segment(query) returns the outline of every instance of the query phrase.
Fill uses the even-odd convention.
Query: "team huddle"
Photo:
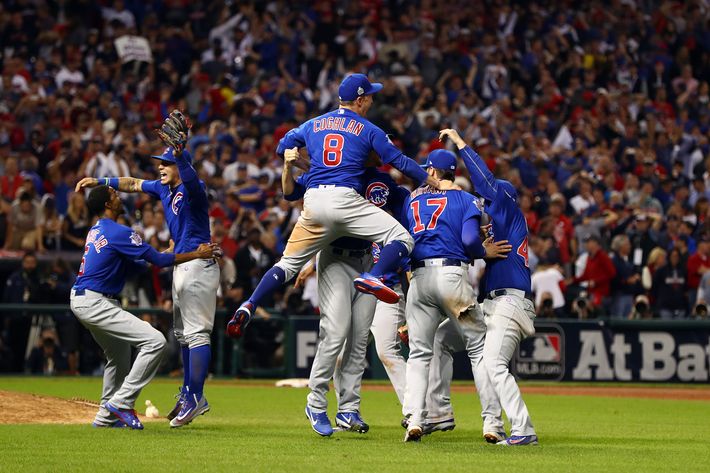
[[[449,139],[457,148],[478,198],[454,185],[457,156],[446,149],[431,151],[423,167],[404,155],[380,129],[364,118],[382,84],[371,83],[363,73],[347,76],[339,86],[340,107],[291,130],[280,142],[276,151],[284,160],[282,183],[285,200],[303,199],[303,209],[279,262],[266,272],[251,296],[238,308],[226,327],[228,336],[241,338],[259,304],[278,288],[294,280],[299,285],[316,270],[321,314],[319,343],[311,371],[305,414],[316,434],[329,437],[335,431],[327,414],[327,393],[332,378],[337,398],[336,427],[362,433],[370,430],[360,413],[360,393],[369,332],[401,404],[406,442],[419,440],[425,434],[453,429],[455,425],[450,396],[453,352],[467,351],[481,405],[485,441],[509,446],[537,444],[538,440],[519,389],[508,367],[521,339],[534,333],[527,250],[527,227],[513,185],[492,175],[482,158],[452,129],[441,130],[439,140]],[[106,352],[107,360],[101,404],[94,426],[143,428],[134,411],[135,399],[157,370],[166,342],[159,332],[121,309],[113,294],[120,292],[130,267],[143,259],[159,266],[173,265],[174,330],[181,345],[185,376],[175,407],[169,416],[172,428],[185,425],[210,409],[202,390],[210,359],[210,336],[214,319],[220,250],[210,242],[206,192],[184,147],[190,122],[177,110],[168,118],[159,133],[168,149],[159,157],[160,180],[147,181],[131,178],[82,179],[76,189],[93,187],[87,201],[99,220],[88,234],[84,259],[72,295],[72,310]],[[157,253],[128,228],[115,223],[122,207],[115,191],[144,192],[162,200],[176,253]],[[468,279],[469,262],[485,257],[486,271],[480,285],[485,301],[479,305]],[[385,163],[401,171],[419,187],[412,191],[397,185],[390,176],[375,169]],[[399,351],[399,328],[407,323],[410,355],[406,362]],[[130,367],[130,346],[138,348],[138,357]],[[511,423],[508,436],[502,418],[503,410]],[[307,170],[297,177],[294,167]]]

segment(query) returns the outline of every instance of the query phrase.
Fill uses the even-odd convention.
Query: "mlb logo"
[[[561,358],[561,338],[560,334],[548,333],[537,333],[531,337],[525,345],[521,345],[519,360],[542,362],[558,362]]]
[[[514,372],[520,379],[543,380],[558,380],[563,378],[565,370],[565,351],[564,332],[558,324],[545,322],[535,322],[536,334],[521,341],[512,366]]]

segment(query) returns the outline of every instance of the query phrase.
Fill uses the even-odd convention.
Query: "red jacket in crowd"
[[[593,255],[589,254],[583,274],[573,280],[576,282],[589,282],[589,286],[588,291],[592,304],[597,307],[601,306],[602,299],[610,295],[610,284],[616,273],[616,269],[612,261],[606,252],[600,249]]]

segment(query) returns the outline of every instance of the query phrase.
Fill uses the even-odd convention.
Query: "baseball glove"
[[[189,131],[192,125],[188,117],[178,110],[176,109],[166,118],[162,126],[157,132],[160,138],[166,146],[173,148],[174,152],[178,153],[182,152],[187,141]]]

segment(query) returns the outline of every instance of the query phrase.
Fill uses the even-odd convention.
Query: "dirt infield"
[[[6,391],[0,391],[0,410],[3,414],[0,418],[0,424],[90,424],[93,420],[98,407],[97,403],[84,400],[69,400],[52,397],[20,392]],[[147,419],[143,416],[139,416],[142,422],[161,419]]]

